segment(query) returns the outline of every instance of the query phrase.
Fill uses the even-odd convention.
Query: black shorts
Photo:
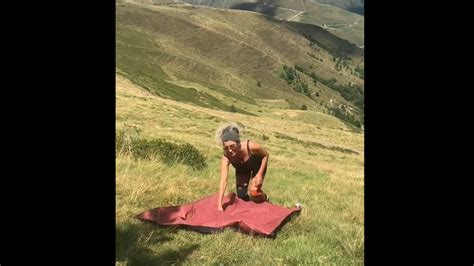
[[[248,186],[251,178],[255,177],[258,171],[249,171],[251,172],[245,171],[238,171],[237,169],[236,174],[236,184],[237,196],[242,199],[246,201],[250,200],[248,193]],[[265,167],[263,174],[263,178],[264,178],[266,173],[266,169]]]

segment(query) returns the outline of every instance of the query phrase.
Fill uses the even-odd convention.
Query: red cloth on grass
[[[220,230],[226,227],[240,228],[243,232],[254,233],[269,236],[274,236],[276,232],[291,215],[302,210],[296,207],[290,209],[267,202],[258,203],[242,200],[232,193],[224,197],[223,203],[224,212],[217,211],[217,201],[218,193],[209,196],[194,202],[179,206],[175,206],[155,208],[137,215],[138,219],[155,223],[162,225],[182,225],[190,229],[205,232],[211,232]]]

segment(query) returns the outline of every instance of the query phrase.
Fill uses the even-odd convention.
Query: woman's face
[[[223,143],[223,147],[225,154],[231,157],[237,156],[235,155],[237,154],[240,144],[234,141],[233,141],[227,141]]]

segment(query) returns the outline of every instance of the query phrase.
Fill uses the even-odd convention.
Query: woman
[[[268,200],[266,194],[261,190],[266,171],[269,154],[256,142],[248,140],[241,143],[240,138],[241,129],[236,124],[232,123],[222,127],[218,131],[217,136],[219,140],[223,145],[224,153],[221,160],[221,170],[220,187],[217,205],[218,210],[223,211],[222,202],[227,186],[229,165],[232,164],[236,170],[236,180],[237,196],[246,201],[251,200],[258,203]],[[250,198],[248,192],[250,178],[253,178],[250,187]]]

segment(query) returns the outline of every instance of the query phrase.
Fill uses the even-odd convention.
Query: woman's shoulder
[[[247,140],[248,146],[251,152],[258,151],[262,149],[262,146],[258,143],[252,140]]]
[[[225,161],[230,163],[230,160],[224,153],[221,158],[222,161]]]

